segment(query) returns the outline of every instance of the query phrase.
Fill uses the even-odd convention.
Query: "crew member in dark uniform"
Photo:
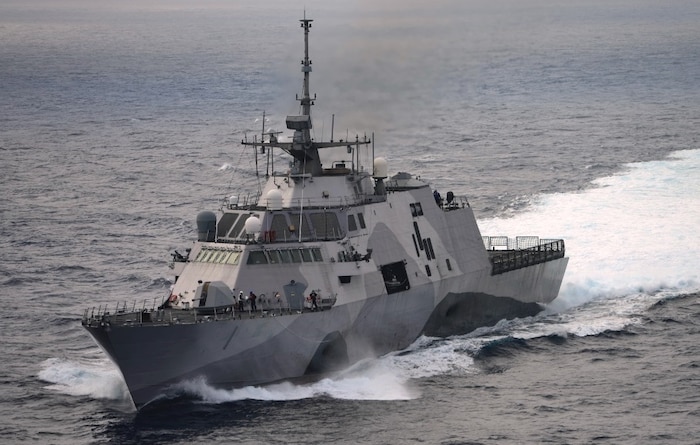
[[[318,311],[317,300],[317,296],[316,292],[312,290],[311,294],[310,292],[310,297],[312,305],[312,310],[316,311],[317,309]]]
[[[252,292],[254,291],[250,291],[249,296],[251,311],[255,312],[257,309],[256,302],[257,296]]]

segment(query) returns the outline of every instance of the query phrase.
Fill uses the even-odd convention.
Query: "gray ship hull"
[[[343,368],[364,358],[377,356],[406,347],[421,335],[446,336],[466,333],[478,327],[492,325],[502,319],[534,315],[541,310],[541,305],[526,298],[519,299],[475,291],[451,290],[441,296],[436,295],[432,286],[417,286],[408,291],[374,297],[324,310],[281,315],[268,314],[264,317],[203,321],[192,323],[151,324],[147,323],[89,323],[84,326],[120,369],[137,409],[176,390],[179,383],[192,379],[203,378],[215,388],[233,388],[264,384],[305,376],[322,374]],[[535,278],[527,292],[557,294],[568,258],[562,258],[501,275],[484,277],[476,288],[504,289],[510,287],[511,295],[516,294],[524,272]],[[458,289],[460,279],[445,280],[442,287]]]
[[[173,391],[184,380],[203,378],[214,387],[235,388],[328,373],[366,358],[405,348],[423,334],[431,336],[457,335],[510,318],[533,315],[557,296],[568,261],[563,240],[541,239],[537,236],[482,236],[467,198],[448,191],[444,197],[417,176],[401,171],[390,177],[387,159],[374,156],[373,138],[356,136],[346,140],[317,141],[312,134],[310,75],[308,40],[312,19],[301,19],[304,32],[303,87],[299,115],[286,116],[286,128],[293,134],[266,133],[241,143],[267,154],[266,186],[224,199],[219,216],[206,210],[197,214],[197,240],[184,254],[173,254],[174,285],[159,307],[128,312],[123,306],[112,313],[102,307],[85,312],[82,323],[120,369],[137,408]],[[282,150],[289,163],[281,172],[274,169],[272,149]]]

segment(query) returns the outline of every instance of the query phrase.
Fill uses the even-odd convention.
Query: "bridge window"
[[[199,261],[206,262],[211,262],[212,259],[216,252],[217,251],[211,250],[206,250],[201,260]]]
[[[303,262],[312,262],[312,260],[311,253],[309,249],[299,249]]]
[[[300,220],[300,214],[290,214],[290,217],[292,226],[296,226],[296,232],[294,236],[298,238],[298,231],[301,230],[301,234],[302,238],[306,239],[310,238],[312,233],[311,228],[305,215],[302,215]]]
[[[231,228],[239,215],[238,213],[224,213],[220,219],[217,225],[217,237],[226,237]]]
[[[292,261],[291,255],[289,250],[280,250],[279,252],[282,263],[291,263]]]
[[[194,261],[197,262],[236,265],[238,262],[241,252],[237,251],[224,250],[207,248],[202,248],[198,254]]]
[[[301,263],[323,262],[323,257],[320,248],[295,248],[291,249],[257,250],[248,252],[247,264],[254,265],[264,264]],[[237,264],[241,252],[214,251],[213,253],[221,253],[221,257],[216,257],[210,258],[210,262]]]
[[[231,252],[230,256],[226,259],[226,264],[234,265],[238,264],[241,254],[241,252],[233,251],[235,252]]]
[[[250,251],[248,257],[247,264],[267,264],[268,262],[267,258],[264,251]]]
[[[309,217],[312,223],[315,234],[318,238],[324,239],[333,238],[340,238],[342,231],[336,214],[332,212],[316,212],[310,214]]]
[[[245,222],[251,215],[249,214],[242,214],[241,216],[236,222],[233,228],[227,237],[232,238],[236,238],[240,237],[240,234],[243,229]]]
[[[279,264],[281,261],[279,253],[279,251],[275,250],[270,250],[267,252],[268,254],[270,264]]]
[[[289,224],[287,218],[285,214],[278,213],[273,215],[272,220],[270,227],[270,230],[274,232],[276,240],[286,240],[291,238],[291,233],[289,230]]]
[[[289,252],[292,258],[292,262],[295,263],[301,263],[301,256],[300,251],[296,249],[291,249],[293,250],[289,250]]]

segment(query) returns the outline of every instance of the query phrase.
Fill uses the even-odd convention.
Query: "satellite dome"
[[[388,164],[386,158],[382,157],[378,157],[374,159],[374,178],[379,179],[383,179],[388,177]]]
[[[245,229],[246,233],[251,235],[260,232],[262,225],[261,221],[258,217],[254,216],[250,216],[245,223]]]
[[[267,210],[281,210],[283,203],[283,195],[279,190],[273,189],[268,192],[266,196],[267,200]]]

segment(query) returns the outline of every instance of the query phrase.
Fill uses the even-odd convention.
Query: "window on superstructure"
[[[250,251],[248,257],[247,264],[267,264],[268,262],[267,258],[264,251]]]
[[[429,255],[431,259],[436,259],[435,253],[434,252],[432,243],[431,238],[427,238],[426,240],[427,244],[427,251],[429,251],[430,255]]]
[[[201,262],[206,255],[207,254],[207,250],[204,249],[200,250],[200,251],[195,259],[196,262]]]
[[[411,203],[410,206],[412,216],[415,217],[423,215],[422,207],[420,203],[416,202],[417,203]]]
[[[449,258],[447,259],[446,260],[446,264],[449,271],[452,271],[452,268],[451,263]]]
[[[323,239],[334,238],[340,237],[341,231],[339,222],[337,216],[334,212],[314,212],[309,215],[316,237]]]
[[[312,259],[311,253],[309,249],[299,249],[302,259],[303,262],[310,262],[314,261]]]
[[[242,214],[241,216],[236,222],[233,228],[230,232],[228,236],[228,237],[233,238],[239,238],[244,226],[245,222],[251,215],[249,214]]]
[[[291,263],[292,261],[291,255],[289,250],[280,250],[279,253],[282,263]]]
[[[279,254],[279,251],[275,250],[270,250],[267,252],[268,254],[270,264],[279,264],[281,261]]]
[[[356,231],[357,229],[357,227],[354,215],[350,214],[348,214],[348,230],[351,231]]]
[[[292,260],[293,263],[300,263],[302,262],[301,255],[300,251],[297,249],[293,249],[288,251],[290,253]]]
[[[323,259],[320,248],[312,248],[311,251],[312,256],[315,262],[321,262],[324,260]]]
[[[213,257],[216,252],[212,250],[207,250],[205,255],[204,256],[201,261],[204,262],[210,262],[212,257]]]
[[[226,264],[234,265],[238,264],[240,258],[241,252],[239,252],[233,251],[235,252],[231,252],[230,256],[226,259]]]
[[[217,225],[217,237],[226,237],[231,228],[238,217],[238,213],[224,213]]]
[[[363,213],[358,213],[357,215],[359,223],[361,228],[365,230],[366,226],[364,218]]]
[[[291,237],[291,233],[289,230],[289,223],[285,214],[278,213],[273,215],[270,227],[270,230],[274,232],[275,239],[284,241]]]
[[[292,235],[293,238],[298,238],[299,234],[299,230],[301,230],[301,235],[303,239],[309,239],[312,234],[311,227],[305,215],[302,216],[300,225],[300,214],[290,214],[291,224],[293,226],[295,226],[295,231]]]

